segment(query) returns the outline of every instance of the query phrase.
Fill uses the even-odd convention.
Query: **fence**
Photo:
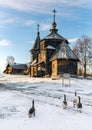
[[[62,76],[62,86],[70,86],[70,74],[66,73],[65,72]],[[68,83],[66,85],[66,80]]]

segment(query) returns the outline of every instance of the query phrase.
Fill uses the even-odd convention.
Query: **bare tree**
[[[92,46],[91,39],[85,35],[84,35],[79,39],[78,39],[73,49],[75,53],[79,56],[80,62],[83,67],[84,71],[84,77],[88,76],[86,74],[87,69],[87,65],[90,65],[92,62]]]
[[[8,56],[7,59],[7,64],[14,64],[15,59],[14,58],[13,56]]]

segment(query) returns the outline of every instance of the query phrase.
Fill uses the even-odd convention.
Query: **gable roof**
[[[13,68],[14,69],[25,70],[29,69],[28,68],[26,64],[9,64],[7,65]]]
[[[79,61],[79,59],[75,53],[73,51],[64,40],[63,43],[60,44],[60,45],[51,58],[50,61],[52,61],[56,59],[68,59],[75,60]]]

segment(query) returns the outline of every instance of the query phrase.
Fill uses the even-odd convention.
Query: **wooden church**
[[[56,11],[54,9],[53,11],[54,15],[53,17],[52,28],[50,30],[50,34],[45,37],[46,38],[41,39],[40,37],[39,28],[39,24],[38,27],[37,36],[34,44],[31,50],[30,49],[31,55],[31,62],[29,72],[30,70],[30,76],[33,77],[48,77],[46,76],[55,77],[62,76],[62,74],[67,73],[69,73],[71,75],[77,75],[77,67],[79,59],[78,58],[71,48],[69,47],[69,43],[67,39],[63,37],[59,34],[58,33],[58,29],[56,29],[56,25],[57,25],[55,21],[55,15]]]

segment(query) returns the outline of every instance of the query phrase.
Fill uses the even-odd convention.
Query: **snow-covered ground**
[[[21,76],[17,75],[4,75],[0,76],[0,130],[92,130],[92,80],[83,79],[71,78],[70,84],[70,88],[69,86],[62,86],[62,79],[57,79],[53,80],[50,78],[31,78],[25,75],[26,76],[22,75]],[[81,114],[77,109],[73,109],[73,104],[74,94],[75,90],[77,93],[77,95],[81,97],[81,101],[83,106]],[[29,118],[28,116],[28,112],[31,107],[31,103],[34,98],[36,112],[35,117]],[[63,95],[66,94],[68,106],[66,110],[63,110],[62,105],[63,99]],[[67,83],[68,85],[68,80]]]

